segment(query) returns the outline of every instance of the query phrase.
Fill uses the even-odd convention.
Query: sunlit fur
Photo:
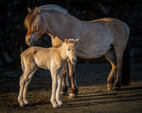
[[[36,47],[31,47],[26,50],[22,53],[21,54],[21,65],[23,70],[23,74],[20,78],[20,82],[19,83],[20,87],[18,99],[19,102],[21,107],[22,107],[26,104],[28,104],[27,95],[27,89],[30,82],[32,78],[38,67],[46,69],[49,69],[51,73],[52,83],[52,89],[51,100],[50,100],[54,108],[55,108],[59,105],[61,105],[63,104],[61,99],[60,92],[62,84],[61,79],[62,71],[64,67],[65,67],[67,63],[67,61],[68,57],[74,66],[77,60],[75,53],[75,46],[78,41],[78,39],[74,40],[75,39],[65,39],[65,43],[61,43],[61,45],[57,47],[46,48]],[[70,41],[71,40],[73,41]]]
[[[106,59],[111,63],[112,67],[112,69],[107,79],[107,86],[108,90],[114,89],[116,88],[120,88],[121,80],[122,63],[123,53],[126,47],[128,41],[129,35],[129,28],[126,23],[123,22],[117,19],[111,18],[105,18],[89,21],[82,21],[71,15],[63,13],[55,8],[56,9],[45,10],[41,8],[40,9],[41,13],[35,16],[34,10],[33,9],[33,14],[29,13],[26,18],[24,22],[28,23],[28,32],[29,31],[30,27],[29,26],[33,26],[37,25],[35,21],[31,21],[31,18],[28,17],[28,15],[32,16],[33,15],[33,19],[34,18],[40,17],[39,24],[38,23],[39,31],[34,31],[42,34],[44,30],[45,32],[43,33],[47,33],[51,38],[53,47],[54,46],[59,45],[65,37],[70,38],[75,38],[73,39],[79,38],[80,40],[78,44],[77,43],[77,48],[76,55],[79,57],[87,59],[91,59],[98,58],[104,55],[105,55]],[[72,90],[73,94],[75,91],[77,94],[77,88],[76,81],[74,73],[74,67],[70,64],[69,73],[71,78]],[[33,41],[38,39],[40,35],[37,35],[34,33],[29,34],[29,32],[28,33],[29,37],[26,37],[26,39],[31,38]],[[31,43],[27,40],[26,44],[31,45]],[[116,79],[114,83],[115,74],[117,74]]]

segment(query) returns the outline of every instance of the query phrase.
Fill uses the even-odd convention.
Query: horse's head
[[[46,32],[46,29],[44,24],[43,23],[44,20],[41,13],[40,9],[36,7],[36,8],[32,10],[30,9],[28,9],[29,12],[25,19],[24,23],[25,25],[26,28],[27,26],[28,31],[25,38],[26,44],[28,44],[30,46],[34,45],[36,40],[38,40],[38,38]]]
[[[76,53],[76,43],[80,40],[78,39],[65,39],[66,48],[66,52],[67,56],[70,60],[72,64],[75,64],[77,60]]]

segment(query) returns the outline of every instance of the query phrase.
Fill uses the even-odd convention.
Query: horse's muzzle
[[[34,46],[35,42],[35,37],[34,39],[31,35],[26,41],[26,44],[30,46]]]

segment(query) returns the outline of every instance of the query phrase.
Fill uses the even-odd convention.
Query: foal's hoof
[[[27,99],[23,100],[25,105],[27,105],[29,103]]]
[[[20,107],[24,107],[26,105],[24,104],[20,104]]]
[[[63,102],[58,102],[58,105],[61,106],[63,105]]]
[[[53,108],[57,108],[59,106],[57,105],[53,105]]]
[[[69,93],[69,98],[76,98],[77,96],[77,95],[73,93]]]

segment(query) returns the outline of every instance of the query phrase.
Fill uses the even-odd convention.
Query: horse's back
[[[126,45],[128,40],[130,31],[128,25],[124,22],[118,19],[114,18],[100,18],[102,19],[97,19],[90,22],[101,23],[102,23],[106,25],[109,30],[110,28],[113,37],[113,41],[114,45],[124,42],[125,44],[123,45]],[[120,41],[122,42],[119,42]]]

